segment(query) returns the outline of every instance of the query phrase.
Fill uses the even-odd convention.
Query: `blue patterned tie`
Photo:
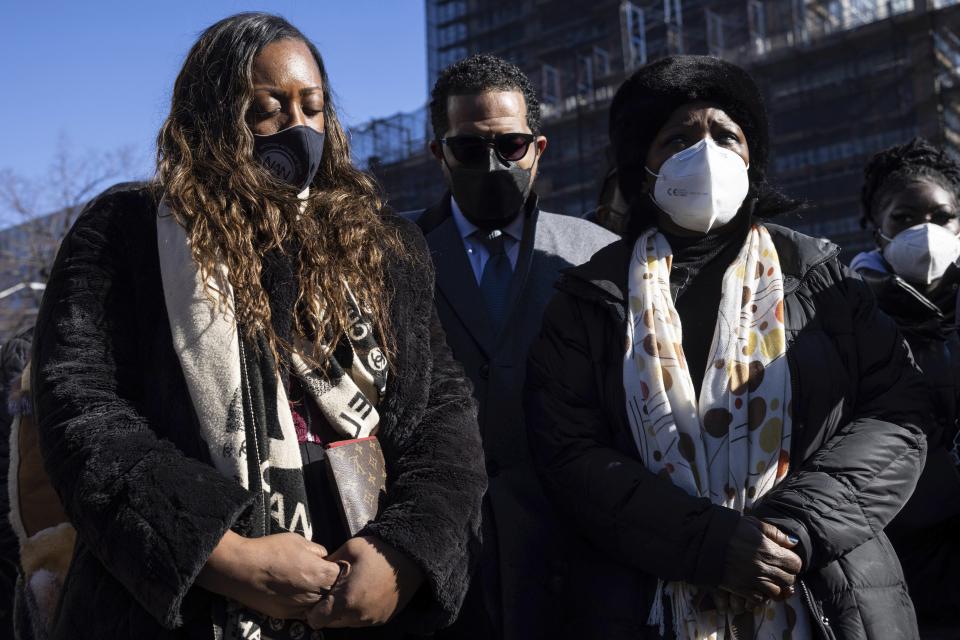
[[[506,236],[499,229],[490,232],[480,231],[476,232],[475,237],[487,248],[489,255],[483,270],[480,283],[480,291],[494,324],[495,332],[499,333],[506,319],[507,308],[508,304],[507,297],[512,274],[512,267],[504,247]]]

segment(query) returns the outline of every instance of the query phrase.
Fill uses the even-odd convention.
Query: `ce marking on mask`
[[[706,192],[690,191],[686,188],[673,187],[666,189],[666,195],[670,197],[678,197],[699,196],[703,196],[708,195]]]

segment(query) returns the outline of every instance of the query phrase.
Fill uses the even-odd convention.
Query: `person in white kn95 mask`
[[[714,640],[741,638],[917,639],[915,614],[895,555],[882,530],[907,501],[923,466],[928,404],[921,377],[893,320],[879,311],[867,286],[839,262],[839,247],[768,222],[770,218],[798,206],[766,181],[769,145],[767,116],[760,89],[746,71],[728,62],[703,56],[670,56],[638,69],[619,89],[611,105],[609,132],[621,191],[630,208],[626,237],[598,251],[587,263],[564,271],[528,361],[525,408],[531,453],[547,495],[562,513],[561,521],[586,540],[591,553],[571,564],[571,605],[562,610],[568,638]]]
[[[879,307],[896,321],[921,369],[932,400],[935,421],[928,433],[928,456],[920,481],[909,502],[887,529],[902,564],[923,637],[960,637],[960,622],[955,614],[960,592],[953,584],[960,562],[960,460],[957,421],[960,411],[960,338],[957,331],[957,302],[960,271],[956,263],[960,252],[960,220],[960,167],[944,150],[921,138],[877,153],[865,167],[861,201],[864,227],[873,229],[877,249],[857,255],[851,265],[874,291]]]

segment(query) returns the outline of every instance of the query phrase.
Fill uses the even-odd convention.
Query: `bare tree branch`
[[[47,173],[40,179],[25,177],[9,169],[0,169],[0,223],[5,229],[0,232],[0,293],[22,283],[46,283],[61,240],[72,225],[87,202],[111,183],[130,173],[135,155],[131,146],[109,152],[88,152],[77,154],[66,135],[61,135],[53,160]],[[0,300],[0,344],[33,323],[43,290],[26,286]]]

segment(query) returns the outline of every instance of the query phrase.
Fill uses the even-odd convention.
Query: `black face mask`
[[[506,168],[490,149],[488,167],[474,168],[460,166],[453,168],[447,165],[451,178],[451,189],[455,200],[467,220],[481,229],[489,231],[505,227],[519,215],[529,195],[532,185],[531,177],[532,169],[524,169],[518,166],[516,162],[509,162]]]
[[[305,125],[298,125],[283,130],[271,135],[254,135],[254,154],[261,164],[280,180],[302,191],[309,186],[319,169],[323,153],[325,135]]]

